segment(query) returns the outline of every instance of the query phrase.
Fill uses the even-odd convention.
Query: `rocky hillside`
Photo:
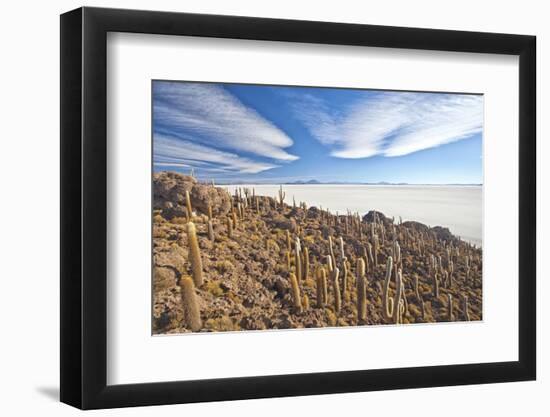
[[[154,175],[153,247],[154,253],[153,294],[153,329],[155,334],[194,331],[222,331],[433,322],[482,319],[482,254],[480,249],[458,239],[442,226],[432,228],[417,222],[397,222],[378,212],[370,211],[362,217],[357,213],[336,214],[300,203],[288,204],[282,188],[278,199],[255,195],[254,190],[242,189],[231,195],[222,187],[197,182],[195,178],[171,172],[161,172]]]

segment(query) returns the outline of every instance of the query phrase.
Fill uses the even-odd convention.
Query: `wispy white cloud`
[[[368,98],[356,101],[347,108],[334,110],[330,104],[312,95],[294,96],[293,109],[298,119],[302,121],[316,139],[330,148],[333,156],[341,158],[364,158],[376,155],[382,155],[390,157],[404,155],[464,139],[482,131],[483,111],[483,100],[482,96],[468,95],[426,93],[381,92],[372,94]]]
[[[231,152],[223,151],[188,140],[162,134],[154,133],[154,153],[155,151],[154,164],[157,166],[168,167],[199,167],[203,170],[210,173],[221,172],[236,172],[244,174],[254,174],[274,168],[279,165],[257,161],[244,157]]]
[[[209,147],[221,149],[232,152],[246,153],[280,161],[293,161],[299,158],[284,150],[293,144],[292,139],[276,126],[262,116],[252,108],[246,106],[233,95],[220,86],[211,84],[158,82],[154,86],[154,115],[155,125],[170,130],[184,129],[186,133]]]

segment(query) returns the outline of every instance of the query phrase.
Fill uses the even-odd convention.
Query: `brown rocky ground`
[[[195,289],[201,324],[200,331],[224,331],[388,324],[398,321],[403,324],[465,320],[464,299],[466,295],[469,320],[482,320],[482,251],[455,237],[445,228],[428,226],[415,222],[397,223],[381,214],[371,211],[361,218],[358,214],[335,215],[301,203],[297,206],[282,204],[271,197],[255,196],[252,190],[242,190],[233,197],[223,188],[197,182],[195,178],[171,172],[161,172],[154,175],[153,249],[154,253],[153,294],[153,333],[158,334],[189,332],[179,284],[180,278],[192,274],[187,231],[186,191],[192,207],[191,220],[196,226],[204,283]],[[385,316],[384,290],[387,257],[400,258],[394,242],[399,242],[401,260],[391,275],[387,303],[399,305],[398,318]],[[366,262],[366,317],[358,318],[357,299],[359,293],[357,263],[359,258]],[[297,278],[302,308],[296,307],[291,288],[290,273],[296,274],[296,238],[301,246],[299,253],[301,271],[305,270],[306,257],[310,267]],[[327,262],[327,254],[341,271],[338,278],[341,307],[336,306],[335,290]],[[325,269],[328,298],[317,305],[317,275]],[[395,301],[397,268],[403,272],[404,296]],[[209,206],[211,210],[212,241],[208,235]],[[449,317],[449,294],[452,298],[452,317]],[[437,279],[439,295],[435,296],[434,275]],[[340,238],[343,242],[345,260],[341,255]],[[344,268],[348,270],[344,289]],[[377,265],[373,260],[377,245]],[[228,231],[228,222],[232,226],[231,237]],[[418,293],[414,287],[418,279]]]

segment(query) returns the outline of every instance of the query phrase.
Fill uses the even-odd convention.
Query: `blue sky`
[[[479,95],[399,92],[369,90],[206,83],[153,81],[153,162],[155,171],[169,170],[187,173],[193,168],[199,178],[219,183],[242,182],[277,183],[316,179],[322,182],[404,182],[414,184],[482,183],[482,151],[483,97]]]

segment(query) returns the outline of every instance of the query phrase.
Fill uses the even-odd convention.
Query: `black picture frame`
[[[290,396],[534,380],[536,376],[536,118],[536,38],[532,36],[273,19],[96,8],[85,7],[63,14],[61,18],[61,355],[61,401],[82,409],[89,409]],[[106,41],[108,32],[120,32],[328,44],[517,55],[519,59],[519,272],[519,361],[505,362],[265,376],[108,386],[106,382],[107,350],[107,271],[107,182]]]

